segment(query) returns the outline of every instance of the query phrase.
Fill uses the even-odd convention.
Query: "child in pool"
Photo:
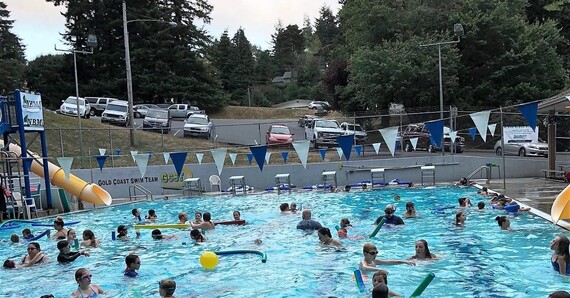
[[[134,216],[133,220],[136,222],[138,222],[142,221],[140,212],[139,210],[135,208],[136,209],[132,209],[132,215]]]
[[[373,287],[374,289],[380,286],[381,285],[385,285],[387,288],[387,282],[388,284],[387,278],[388,272],[384,270],[378,270],[378,271],[374,273],[372,283],[373,281]],[[394,292],[387,289],[387,296],[390,297],[401,297],[399,294]]]
[[[200,230],[196,229],[193,229],[190,233],[190,235],[191,239],[195,240],[197,244],[200,243],[205,242],[206,240],[205,235],[204,237]]]
[[[376,259],[378,251],[375,245],[371,243],[365,243],[363,246],[363,250],[364,258],[359,264],[359,268],[363,274],[367,272],[371,272],[380,270],[380,268],[376,268],[376,265],[395,265],[400,264],[415,265],[414,261],[398,260],[382,260]]]
[[[199,224],[203,222],[202,217],[202,213],[200,212],[195,212],[195,220],[192,222],[195,224]]]
[[[28,228],[26,228],[22,230],[22,234],[23,238],[27,240],[28,239],[30,239],[34,237],[34,235],[32,234],[30,229]]]
[[[99,286],[91,283],[92,275],[86,268],[79,268],[75,273],[75,279],[78,285],[77,290],[72,293],[72,297],[77,298],[90,297],[92,298],[97,297],[98,294],[105,294],[104,290]]]
[[[156,214],[155,210],[151,209],[148,210],[148,215],[144,217],[148,220],[146,221],[156,221],[158,218]]]
[[[130,254],[125,258],[126,268],[124,271],[124,275],[130,277],[134,277],[138,276],[139,273],[136,271],[140,269],[140,263],[141,265],[140,259],[137,255],[133,254]]]
[[[347,227],[352,227],[348,218],[342,218],[339,225],[340,229],[337,232],[339,238],[346,238],[348,237],[347,233],[348,231]]]

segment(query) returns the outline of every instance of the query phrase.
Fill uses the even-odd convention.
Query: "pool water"
[[[455,209],[446,209],[443,214],[435,212],[436,207],[457,206],[457,197],[469,197],[474,204],[489,199],[478,196],[475,188],[439,187],[435,188],[401,188],[377,190],[365,192],[335,193],[309,192],[279,195],[275,194],[189,198],[151,201],[93,210],[64,216],[65,221],[81,220],[74,228],[81,234],[84,229],[91,229],[102,242],[100,248],[92,249],[90,258],[81,257],[67,266],[54,262],[57,256],[56,241],[43,238],[38,242],[51,258],[52,263],[25,269],[0,271],[0,297],[38,297],[50,293],[57,297],[67,297],[77,288],[73,273],[80,267],[87,267],[93,275],[92,281],[108,291],[107,297],[158,297],[158,280],[172,277],[177,283],[176,297],[370,297],[370,292],[361,293],[351,275],[363,257],[362,245],[370,240],[378,247],[380,259],[406,259],[414,254],[415,240],[426,239],[432,252],[442,259],[434,262],[418,262],[416,266],[401,265],[383,266],[387,270],[390,289],[406,297],[410,296],[428,273],[435,273],[435,278],[425,291],[422,297],[546,297],[550,292],[570,288],[568,280],[553,271],[550,264],[550,242],[555,236],[569,234],[533,214],[510,215],[512,232],[500,231],[494,218],[504,212],[488,209],[478,213],[475,207],[469,208],[465,228],[454,227]],[[186,211],[193,220],[194,211],[211,212],[215,221],[231,220],[233,210],[239,210],[248,224],[244,226],[220,226],[206,233],[208,241],[202,245],[194,245],[187,231],[162,229],[163,234],[177,235],[179,239],[154,241],[150,236],[151,230],[141,230],[142,236],[129,242],[111,240],[111,232],[120,224],[132,224],[131,208],[140,208],[143,215],[150,209],[155,209],[161,223],[176,223],[178,211]],[[364,239],[341,239],[345,248],[340,250],[320,245],[316,233],[308,234],[296,229],[301,213],[286,215],[280,213],[279,204],[283,202],[296,202],[298,206],[313,209],[313,218],[329,228],[337,239],[334,228],[343,217],[348,217],[354,227],[348,236],[362,235]],[[419,218],[405,219],[405,227],[383,227],[373,240],[366,237],[374,228],[373,223],[396,194],[401,196],[396,215],[404,213],[406,201],[413,201],[420,214]],[[213,270],[204,270],[199,263],[199,253],[208,250],[214,251],[228,249],[258,249],[267,253],[267,262],[263,264],[257,254],[220,256],[219,265]],[[124,259],[131,250],[141,257],[140,275],[136,278],[123,277]],[[12,258],[19,261],[26,252],[26,244],[12,245],[1,243],[0,250],[1,259]],[[7,240],[12,232],[20,234],[21,229],[0,231],[0,237]],[[32,227],[32,231],[36,234],[47,228]],[[365,282],[369,289],[372,283],[371,276]],[[258,238],[264,242],[260,246],[253,242]],[[128,234],[134,238],[134,231],[131,227]]]

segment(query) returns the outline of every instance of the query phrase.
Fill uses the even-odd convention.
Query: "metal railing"
[[[153,200],[153,194],[147,189],[141,185],[139,184],[133,184],[129,186],[129,200],[132,201],[134,197],[135,201],[136,200],[136,198],[145,196],[147,201],[148,201],[150,196],[150,200]],[[140,191],[144,194],[142,195],[137,195],[136,191],[138,190]]]

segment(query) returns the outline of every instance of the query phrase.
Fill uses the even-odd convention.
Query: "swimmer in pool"
[[[330,229],[324,227],[319,229],[317,234],[321,244],[323,245],[342,246],[342,244],[340,241],[333,239],[331,234]]]
[[[83,240],[80,244],[81,246],[86,247],[98,247],[100,243],[101,242],[97,239],[96,238],[94,234],[91,230],[87,229],[86,231],[85,229],[82,235]]]
[[[456,213],[455,221],[455,225],[459,227],[463,227],[466,220],[466,216],[464,212],[462,211],[460,211]]]
[[[92,275],[86,268],[78,268],[75,273],[75,279],[78,285],[77,290],[72,293],[72,297],[77,298],[93,298],[98,297],[98,294],[105,294],[104,290],[99,286],[91,283]]]
[[[122,225],[119,225],[117,229],[117,234],[116,238],[122,240],[130,240],[129,236],[126,234],[128,234],[128,230],[126,226]],[[138,231],[136,231],[136,236],[137,238],[140,237],[140,232]]]
[[[63,219],[59,218],[57,218],[54,222],[53,226],[56,231],[56,233],[50,238],[58,240],[65,239],[67,238],[67,229],[64,228],[64,223]]]
[[[203,235],[200,230],[196,229],[193,229],[190,233],[190,238],[196,241],[196,243],[201,243],[206,241],[206,239]]]
[[[186,212],[181,212],[179,213],[178,214],[179,224],[186,224],[188,220],[188,216]]]
[[[156,214],[156,211],[152,209],[149,209],[148,211],[148,215],[144,218],[148,221],[156,221],[158,218]]]
[[[159,229],[154,229],[151,233],[152,238],[155,240],[162,240],[175,239],[179,238],[175,235],[163,235]]]
[[[551,240],[550,247],[554,252],[551,257],[551,262],[552,266],[555,271],[560,273],[560,275],[566,275],[570,274],[570,266],[567,265],[570,261],[570,254],[569,250],[570,242],[568,238],[564,236],[559,236]]]
[[[134,217],[133,216],[133,221],[138,222],[142,221],[140,212],[139,210],[135,208],[134,210],[133,208],[131,212]]]
[[[233,214],[234,221],[239,221],[241,220],[240,216],[241,218],[241,213],[238,211],[234,211]]]
[[[409,259],[422,260],[434,260],[438,258],[435,255],[430,252],[428,244],[426,240],[422,239],[419,240],[415,242],[415,255],[409,258]]]
[[[387,278],[388,272],[385,270],[378,270],[378,271],[374,273],[372,281],[373,285],[373,292],[374,294],[374,289],[376,289],[382,285],[386,285],[386,289],[385,292],[387,292],[385,296],[386,297],[401,297],[398,293],[391,291],[387,288],[388,281]]]
[[[140,270],[140,263],[141,265],[140,259],[137,255],[133,254],[129,254],[125,259],[126,268],[124,271],[124,275],[130,277],[135,277],[139,274],[136,270]]]
[[[348,227],[352,227],[348,218],[342,218],[339,225],[340,229],[337,232],[339,238],[347,238],[348,236]]]
[[[359,264],[359,268],[363,274],[367,272],[372,272],[380,270],[380,268],[376,268],[376,265],[390,265],[405,264],[414,266],[416,262],[404,260],[382,260],[376,259],[378,252],[378,250],[374,244],[370,243],[365,243],[363,246],[363,250],[364,258]]]
[[[402,216],[405,218],[414,218],[418,216],[418,212],[415,210],[415,206],[413,202],[407,202],[405,207],[406,209]]]
[[[201,223],[197,224],[191,222],[190,224],[193,229],[211,230],[215,229],[215,225],[214,224],[211,220],[211,215],[209,212],[205,212],[203,215],[203,220]]]
[[[199,224],[203,222],[202,215],[202,213],[200,212],[195,212],[195,220],[192,222],[195,224]]]
[[[497,216],[495,219],[501,229],[501,230],[510,231],[511,231],[510,226],[510,221],[508,217],[506,216]]]

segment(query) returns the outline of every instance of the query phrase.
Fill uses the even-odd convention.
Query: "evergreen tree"
[[[236,33],[232,39],[232,42],[234,50],[234,54],[233,58],[235,61],[235,67],[232,74],[234,81],[232,93],[232,99],[242,104],[246,104],[248,101],[248,88],[251,84],[253,79],[254,64],[255,64],[251,49],[251,45],[245,35],[244,30],[240,28]]]
[[[327,62],[329,61],[333,48],[339,43],[340,39],[340,33],[339,29],[337,25],[337,21],[332,11],[329,7],[323,6],[320,10],[320,16],[315,21],[315,34],[318,38],[321,46],[320,55],[324,57]]]
[[[25,68],[25,60],[24,47],[21,42],[20,38],[13,33],[11,31],[14,21],[10,19],[10,14],[5,3],[0,0],[0,93],[5,94],[9,92],[22,87],[23,81],[23,76]]]
[[[227,29],[226,29],[221,36],[220,39],[215,41],[211,49],[211,53],[210,53],[212,64],[217,70],[218,76],[225,91],[230,92],[233,90],[233,72],[236,66],[235,63],[237,62],[233,59],[234,55],[234,51],[232,43],[229,37]]]
[[[284,29],[276,29],[278,30],[274,35],[274,42],[273,53],[280,72],[288,71],[292,71],[296,63],[299,56],[305,50],[304,38],[302,32],[297,25],[289,25]]]

